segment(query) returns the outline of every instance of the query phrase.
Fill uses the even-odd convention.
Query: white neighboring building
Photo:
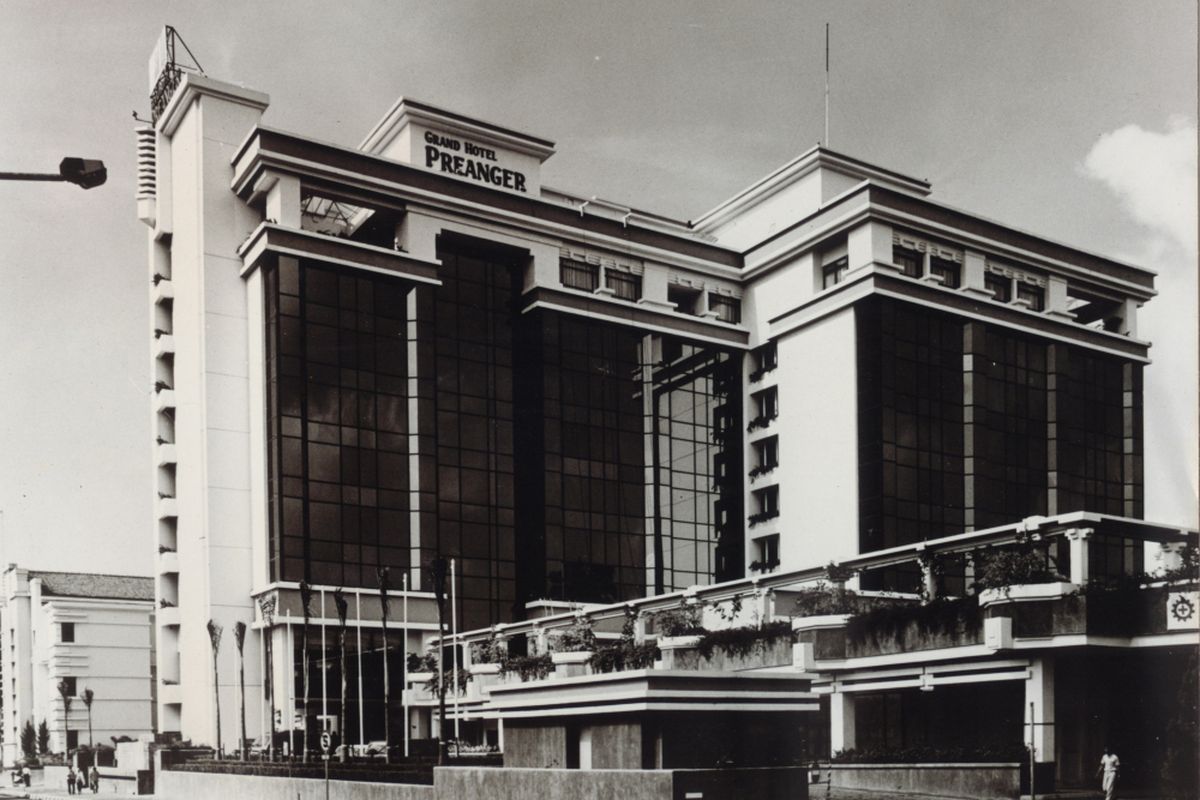
[[[20,733],[28,720],[36,727],[45,719],[49,727],[51,752],[88,744],[88,711],[80,696],[88,688],[95,694],[90,713],[92,742],[111,745],[111,737],[151,735],[154,729],[154,657],[153,646],[154,586],[153,578],[96,574],[34,571],[9,565],[3,575],[0,646],[3,653],[3,765],[10,765],[21,756]],[[57,687],[62,679],[75,685],[64,732],[63,702]]]

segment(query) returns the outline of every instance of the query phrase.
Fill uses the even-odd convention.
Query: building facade
[[[224,709],[247,701],[251,735],[328,722],[338,711],[332,639],[347,625],[357,692],[340,723],[354,742],[383,737],[382,670],[399,686],[402,652],[417,652],[438,628],[429,567],[438,556],[455,559],[453,630],[520,625],[538,602],[612,605],[733,581],[764,581],[835,562],[861,562],[853,587],[916,596],[931,580],[918,551],[927,542],[1085,513],[1128,522],[1105,526],[1086,556],[1092,575],[1136,575],[1175,533],[1137,525],[1142,515],[1142,377],[1150,345],[1137,337],[1136,309],[1154,296],[1153,272],[995,223],[933,201],[929,184],[818,146],[689,223],[543,186],[539,169],[555,150],[548,140],[410,99],[400,99],[355,149],[261,126],[266,95],[184,72],[153,123],[139,130],[139,216],[147,225],[154,332],[158,579],[159,729],[199,741],[216,741],[213,681]],[[225,643],[214,675],[206,621],[253,626],[242,653]],[[967,594],[976,569],[960,548],[937,571],[941,592]],[[247,699],[235,693],[236,658],[245,663]],[[1051,553],[1066,568],[1070,549],[1056,532]],[[398,719],[391,729],[428,732],[414,719]],[[224,742],[234,741],[236,715],[225,713]],[[300,664],[310,664],[307,705]],[[306,610],[300,582],[314,587]],[[393,592],[379,594],[384,568]]]
[[[115,737],[137,738],[153,734],[155,727],[154,595],[152,578],[36,571],[10,565],[3,575],[0,645],[4,654],[3,685],[4,694],[2,756],[5,767],[22,757],[21,732],[28,722],[36,730],[43,721],[49,727],[51,752],[62,752],[90,744],[111,746]],[[66,708],[59,686],[65,682],[71,704]],[[83,700],[86,691],[91,690],[90,708]]]

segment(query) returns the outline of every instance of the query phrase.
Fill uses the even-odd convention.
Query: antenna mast
[[[825,103],[824,128],[824,146],[828,148],[830,145],[829,130],[829,114],[830,102],[829,79],[830,66],[829,55],[829,23],[826,23],[825,30],[825,91],[824,95]]]

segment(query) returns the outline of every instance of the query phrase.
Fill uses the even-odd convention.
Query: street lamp
[[[82,188],[87,189],[102,185],[107,181],[107,169],[101,160],[66,157],[60,163],[58,173],[34,173],[0,172],[0,180],[51,181],[58,181],[74,183]]]

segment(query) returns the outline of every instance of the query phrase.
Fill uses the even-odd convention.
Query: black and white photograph
[[[0,0],[0,797],[42,800],[80,794],[191,800],[1199,800],[1200,791],[1200,328],[1198,321],[1198,4],[1193,0],[394,0],[296,1]]]

